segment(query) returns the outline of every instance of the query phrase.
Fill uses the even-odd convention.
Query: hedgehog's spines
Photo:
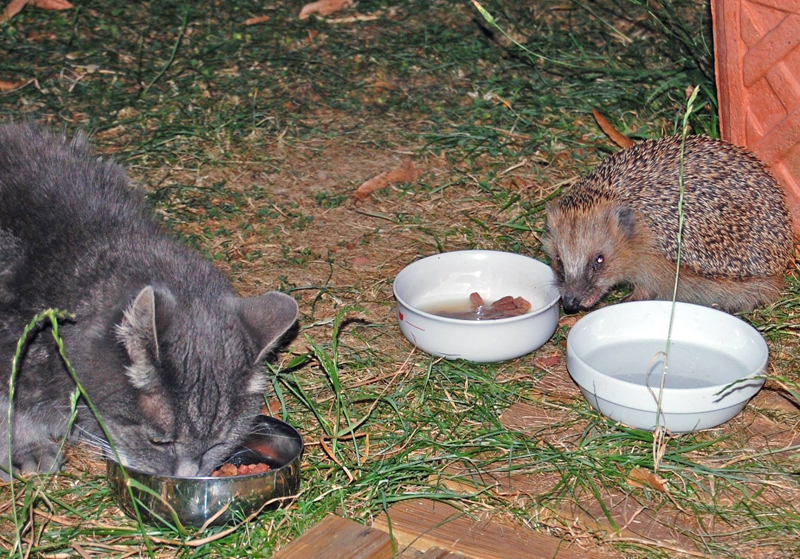
[[[558,283],[563,289],[569,283],[586,292],[585,299],[595,302],[597,293],[611,288],[603,282],[631,282],[640,293],[655,292],[654,298],[666,298],[663,286],[675,282],[659,276],[669,274],[673,277],[677,251],[679,162],[682,139],[677,136],[658,140],[642,141],[607,158],[548,208],[549,233],[544,246],[552,258],[557,255],[565,260],[561,270],[565,275]],[[684,229],[681,249],[683,270],[696,279],[757,291],[762,296],[731,296],[730,307],[751,306],[747,301],[774,297],[793,247],[791,221],[782,191],[766,167],[755,155],[732,144],[702,136],[686,137],[684,156]],[[626,238],[617,233],[618,226],[607,217],[614,208],[630,208],[635,216],[634,237]],[[608,265],[601,270],[586,265],[601,252]],[[698,293],[686,286],[686,297],[708,305]],[[649,272],[640,268],[644,263],[659,270]],[[767,278],[766,287],[756,289],[756,283]],[[663,259],[666,265],[656,264],[651,258]],[[720,291],[705,287],[720,296]],[[672,262],[672,272],[665,271]]]

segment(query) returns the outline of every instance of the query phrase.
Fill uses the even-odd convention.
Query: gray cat
[[[258,412],[266,382],[262,360],[296,322],[298,306],[291,297],[274,291],[253,298],[237,298],[221,272],[197,254],[169,237],[150,213],[141,193],[130,188],[121,166],[95,156],[83,135],[69,141],[30,125],[0,124],[0,467],[9,468],[7,437],[8,385],[16,344],[26,324],[38,313],[50,307],[70,311],[75,317],[59,324],[65,352],[107,428],[124,464],[148,472],[184,476],[210,474],[248,433]],[[63,460],[58,446],[66,433],[70,395],[76,387],[59,354],[48,323],[30,335],[19,369],[13,409],[11,461],[15,472],[56,472]],[[91,412],[82,404],[72,436],[82,435],[109,456],[108,444]]]

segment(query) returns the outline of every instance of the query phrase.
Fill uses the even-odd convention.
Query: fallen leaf
[[[64,10],[73,8],[74,6],[65,0],[12,0],[6,7],[0,15],[0,23],[4,22],[9,20],[20,12],[24,6],[29,5],[37,7],[46,10]]]
[[[538,368],[543,369],[549,369],[558,366],[561,362],[562,358],[560,352],[555,352],[551,354],[544,356],[538,356],[533,359],[533,365]]]
[[[397,87],[391,83],[385,80],[379,79],[367,79],[366,81],[371,84],[378,94],[382,94],[384,92],[388,90],[393,91],[397,89]]]
[[[666,481],[647,470],[642,468],[634,468],[629,472],[627,480],[631,486],[643,488],[651,488],[661,492],[667,492]]]
[[[245,25],[249,26],[259,24],[268,21],[271,17],[267,15],[261,15],[263,16],[259,16],[251,18],[250,18],[245,21]]]
[[[407,182],[414,182],[420,177],[420,173],[414,166],[412,159],[409,157],[404,160],[401,166],[386,172],[381,173],[361,184],[356,191],[354,196],[357,202],[363,199],[372,192],[386,187],[392,184]]]
[[[617,145],[622,148],[627,148],[633,145],[634,142],[611,125],[604,116],[595,109],[592,109],[593,115],[598,125],[605,134]]]
[[[308,35],[306,41],[305,39],[306,44],[311,44],[314,40],[319,34],[319,30],[308,30]]]
[[[276,417],[278,415],[281,409],[281,402],[277,399],[271,399],[266,405],[262,406],[261,411],[262,416],[263,415]]]
[[[27,85],[28,82],[23,81],[11,82],[4,81],[0,80],[0,92],[6,92],[15,90]]]
[[[65,10],[70,9],[74,7],[71,3],[65,0],[28,0],[28,4],[46,10]]]
[[[574,326],[580,317],[580,316],[572,314],[574,315],[565,315],[560,318],[558,324],[560,326],[565,326],[570,327]]]
[[[20,12],[24,6],[28,3],[28,0],[12,0],[6,7],[0,15],[0,22],[4,22],[10,19]]]
[[[353,0],[320,0],[304,5],[299,14],[299,19],[306,19],[312,14],[317,14],[323,17],[350,7],[353,5]]]

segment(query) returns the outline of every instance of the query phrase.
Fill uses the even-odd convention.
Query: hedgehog
[[[627,300],[672,300],[678,254],[679,202],[679,176],[682,136],[654,140],[641,141],[603,160],[597,167],[546,208],[548,230],[543,244],[553,269],[565,312],[571,313],[592,307],[615,286],[628,283],[633,289]],[[754,154],[727,142],[703,136],[685,137],[683,181],[684,186],[682,235],[677,299],[733,312],[749,311],[778,299],[783,283],[783,274],[794,250],[792,223],[782,190],[765,166]]]

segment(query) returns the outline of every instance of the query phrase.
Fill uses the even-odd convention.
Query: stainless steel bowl
[[[152,524],[173,523],[173,511],[184,526],[221,525],[233,519],[243,519],[262,508],[271,509],[279,507],[285,500],[280,498],[297,494],[300,483],[300,464],[304,448],[302,437],[293,427],[282,421],[262,415],[251,435],[229,461],[235,465],[264,462],[270,466],[270,470],[262,473],[228,477],[178,477],[152,474],[126,468],[127,476],[150,490],[143,490],[134,484],[131,488],[142,519]],[[121,467],[116,461],[107,460],[107,479],[116,501],[125,513],[135,518],[134,509]]]

